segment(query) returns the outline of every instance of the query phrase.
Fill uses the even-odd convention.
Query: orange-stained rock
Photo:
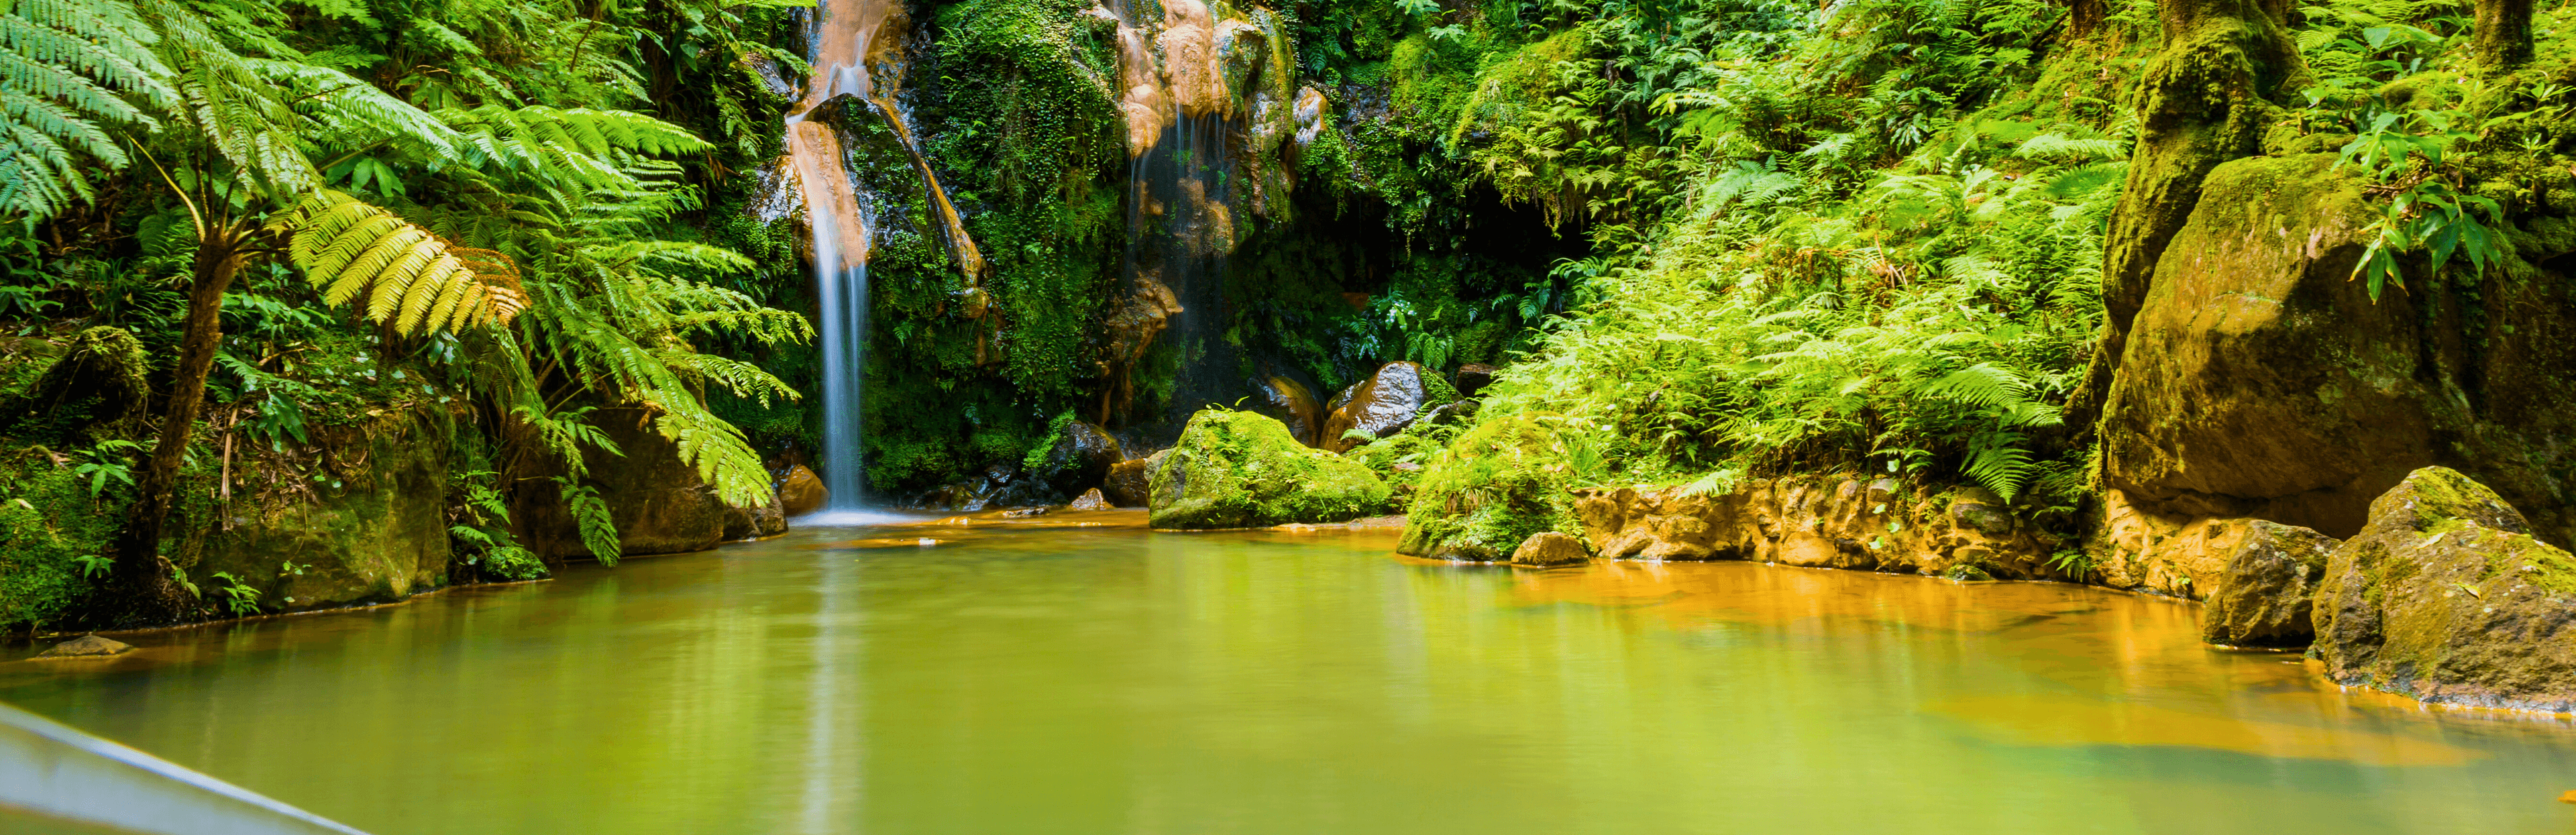
[[[1509,562],[1515,565],[1542,567],[1578,564],[1589,561],[1591,555],[1582,540],[1558,532],[1548,531],[1531,535],[1510,555]]]
[[[1252,410],[1282,421],[1299,442],[1310,447],[1321,447],[1322,410],[1312,392],[1296,380],[1282,376],[1270,376],[1261,380],[1255,391],[1255,401],[1250,404]]]
[[[801,516],[821,509],[828,499],[829,492],[816,473],[804,466],[800,465],[791,469],[780,485],[779,492],[781,505],[787,516]]]

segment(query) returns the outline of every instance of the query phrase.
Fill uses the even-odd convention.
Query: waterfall
[[[1159,19],[1138,20],[1126,2],[1117,3],[1110,11],[1118,25],[1122,92],[1119,104],[1127,123],[1129,151],[1129,237],[1124,267],[1134,294],[1172,300],[1165,339],[1182,353],[1182,367],[1161,421],[1173,428],[1203,405],[1230,401],[1240,387],[1230,372],[1238,366],[1234,348],[1223,338],[1225,261],[1235,246],[1236,230],[1230,207],[1233,173],[1228,137],[1236,116],[1218,60],[1215,17],[1203,0],[1162,0]]]
[[[818,4],[812,35],[814,71],[797,112],[787,118],[787,149],[806,207],[819,303],[819,335],[822,358],[823,447],[820,472],[828,492],[827,512],[859,509],[864,486],[862,455],[864,357],[869,313],[867,259],[873,236],[858,192],[846,170],[840,139],[831,125],[807,120],[814,109],[845,93],[866,97],[876,92],[868,65],[875,38],[899,0],[828,0]]]

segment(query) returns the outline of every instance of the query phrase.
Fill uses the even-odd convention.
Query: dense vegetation
[[[1720,490],[1739,478],[1844,470],[1982,487],[2035,518],[2066,526],[2086,493],[2098,390],[2141,291],[2135,264],[2180,222],[2133,196],[2191,187],[2216,159],[2330,151],[2385,210],[2358,278],[2380,292],[2469,291],[2489,272],[2530,274],[2517,245],[2570,231],[2526,217],[2567,164],[2576,97],[2561,8],[2517,29],[2512,13],[2446,2],[2326,0],[2245,31],[2256,72],[2232,110],[2171,104],[2197,6],[2099,0],[1849,0],[1820,7],[1767,0],[1316,0],[1226,11],[1266,40],[1268,67],[1238,81],[1227,117],[1175,125],[1158,158],[1129,156],[1114,20],[1076,0],[911,2],[900,105],[986,266],[960,263],[898,139],[860,103],[834,104],[854,175],[879,193],[865,402],[871,487],[904,498],[988,469],[1006,478],[1077,416],[1160,446],[1190,412],[1283,377],[1325,399],[1387,361],[1506,365],[1476,420],[1415,429],[1359,453],[1416,490],[1418,523],[1493,544],[1566,522],[1566,489],[1616,481]],[[608,5],[482,0],[16,0],[0,18],[0,319],[11,339],[0,375],[0,624],[155,619],[271,605],[254,582],[197,568],[209,534],[382,480],[359,447],[393,437],[437,437],[456,580],[533,577],[553,519],[603,562],[619,555],[619,534],[592,468],[626,448],[668,450],[735,505],[767,500],[772,471],[817,447],[811,277],[798,258],[799,218],[762,209],[807,39],[797,3],[664,0]],[[1174,328],[1144,347],[1117,343],[1144,262],[1179,287],[1178,250],[1203,277]],[[1143,183],[1164,164],[1229,215],[1221,247],[1183,227]],[[1326,104],[1317,125],[1295,125],[1286,107],[1310,90]]]

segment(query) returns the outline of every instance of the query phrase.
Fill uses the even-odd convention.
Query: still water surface
[[[126,637],[144,650],[113,662],[0,662],[0,699],[381,835],[541,833],[2261,833],[2564,833],[2576,828],[2557,794],[2576,785],[2576,728],[2557,718],[2434,711],[2322,684],[2293,656],[2221,653],[2197,644],[2192,606],[2060,584],[1981,584],[1732,563],[1603,564],[1545,571],[1424,564],[1390,556],[1393,530],[1154,534],[1125,512],[1051,517],[1041,524],[804,529],[772,542],[567,571],[554,582],[449,591],[394,607]]]

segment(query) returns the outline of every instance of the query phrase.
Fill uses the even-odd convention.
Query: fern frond
[[[506,324],[529,305],[517,270],[502,253],[454,246],[436,235],[389,212],[339,192],[323,190],[271,220],[269,230],[289,236],[289,256],[332,304],[347,304],[365,294],[368,318],[391,323],[399,333],[464,329],[489,323]]]
[[[171,71],[150,48],[161,38],[125,0],[18,0],[0,8],[0,211],[33,220],[48,217],[94,194],[76,153],[115,171],[131,163],[109,132],[116,128],[152,129],[159,122],[127,100],[129,96],[157,108],[175,104],[178,95],[169,81]]]

